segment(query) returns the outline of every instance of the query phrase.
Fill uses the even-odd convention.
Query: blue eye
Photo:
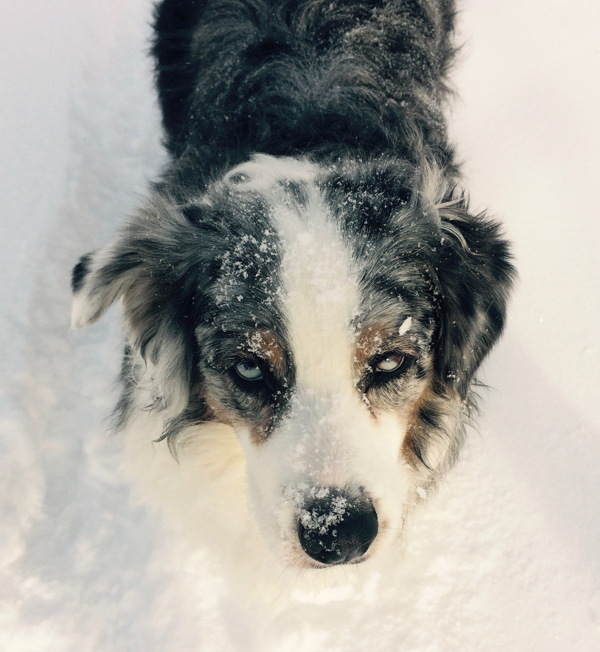
[[[234,368],[237,374],[243,379],[247,381],[257,381],[263,379],[263,374],[261,369],[259,365],[250,361],[244,361],[237,364]]]
[[[393,353],[388,353],[381,357],[375,366],[376,372],[389,373],[399,370],[404,364],[406,360],[404,355]]]

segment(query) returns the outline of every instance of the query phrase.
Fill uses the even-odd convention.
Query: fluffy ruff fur
[[[257,557],[311,570],[354,564],[379,556],[398,536],[412,507],[427,495],[455,460],[473,404],[471,388],[479,365],[501,333],[513,271],[507,245],[495,220],[469,212],[443,119],[454,14],[452,0],[166,0],[156,8],[154,54],[170,164],[141,209],[110,245],[83,257],[73,271],[73,325],[80,328],[96,321],[117,298],[122,301],[127,337],[122,373],[123,393],[116,410],[116,427],[126,432],[129,449],[155,500],[188,532],[199,532],[238,556]]]

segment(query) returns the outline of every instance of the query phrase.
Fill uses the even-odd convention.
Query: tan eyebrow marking
[[[278,373],[283,374],[285,367],[286,357],[285,352],[280,343],[279,339],[272,331],[266,330],[251,330],[246,335],[246,345],[249,352],[266,361],[273,366]]]
[[[354,359],[355,370],[362,373],[367,364],[368,360],[375,354],[382,351],[382,346],[389,334],[389,330],[381,324],[365,326],[358,335],[356,339]]]

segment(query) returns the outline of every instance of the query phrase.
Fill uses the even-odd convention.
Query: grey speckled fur
[[[129,335],[123,367],[124,392],[117,408],[117,426],[124,429],[140,409],[150,410],[162,424],[162,437],[175,450],[183,432],[188,439],[194,428],[215,420],[227,424],[244,423],[266,441],[291,409],[296,389],[295,353],[290,343],[281,273],[284,246],[272,220],[286,210],[301,217],[309,213],[314,192],[351,256],[361,299],[349,327],[364,335],[368,326],[385,333],[399,333],[410,316],[412,341],[399,338],[387,355],[399,355],[404,361],[395,374],[378,375],[376,366],[386,352],[374,348],[356,375],[355,388],[371,411],[401,411],[409,421],[401,454],[420,476],[422,486],[430,486],[453,463],[463,439],[477,369],[502,332],[508,295],[514,273],[507,244],[496,220],[470,213],[443,117],[448,92],[447,71],[453,57],[454,2],[442,0],[166,0],[156,8],[153,54],[170,164],[139,212],[106,249],[84,256],[73,272],[74,324],[81,326],[94,322],[119,297],[122,301]],[[248,161],[252,171],[276,161],[281,168],[277,183],[240,190],[249,179],[243,168],[228,175],[228,171]],[[274,335],[279,369],[248,351],[248,332]],[[264,370],[260,384],[244,380],[236,371],[242,359]],[[306,181],[294,174],[298,166],[317,171]]]

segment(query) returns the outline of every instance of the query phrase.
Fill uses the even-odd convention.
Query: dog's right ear
[[[72,273],[71,285],[73,296],[71,323],[73,328],[81,328],[89,326],[100,318],[108,309],[135,281],[136,274],[134,270],[142,263],[139,259],[131,250],[127,256],[117,250],[116,245],[109,245],[104,249],[84,255],[74,267]]]

